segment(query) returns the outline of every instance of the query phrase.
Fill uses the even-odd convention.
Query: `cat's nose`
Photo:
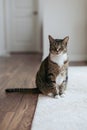
[[[58,48],[57,51],[58,53]]]

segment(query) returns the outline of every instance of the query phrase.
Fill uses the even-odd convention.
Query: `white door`
[[[9,37],[10,37],[9,39],[8,48],[10,52],[27,52],[25,51],[32,52],[36,52],[38,50],[37,45],[38,47],[37,42],[37,13],[36,0],[9,0],[10,2],[10,12],[9,10],[10,14],[9,16],[10,20],[9,24],[10,29],[10,33]]]

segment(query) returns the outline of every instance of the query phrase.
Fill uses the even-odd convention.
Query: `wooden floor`
[[[39,67],[40,63],[41,56],[37,54],[33,55],[32,54],[28,55],[24,55],[20,54],[22,55],[13,55],[7,58],[0,58],[0,130],[30,130],[33,117],[35,109],[37,103],[37,99],[38,95],[26,94],[20,94],[14,93],[6,94],[4,90],[5,90],[5,88],[21,87],[32,88],[30,87],[35,87],[35,75]],[[87,62],[73,62],[69,64],[71,65],[80,66],[87,65]]]
[[[15,87],[25,87],[29,88],[31,87],[35,87],[34,80],[35,80],[35,76],[37,69],[38,69],[41,57],[37,54],[33,55],[14,55],[8,58],[0,58],[0,130],[30,130],[32,120],[34,113],[38,95],[26,94],[16,94],[18,93],[12,94],[6,94],[4,90],[6,89],[4,88]]]

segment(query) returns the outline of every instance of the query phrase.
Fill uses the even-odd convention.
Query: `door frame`
[[[7,54],[10,54],[10,50],[11,40],[11,25],[10,27],[11,23],[11,4],[12,0],[4,0],[4,4],[5,6],[4,11],[5,17],[4,18],[5,24],[4,22],[5,26],[5,38],[6,48]],[[42,53],[41,45],[42,41],[41,43],[41,37],[40,39],[41,35],[41,27],[40,23],[41,25],[40,20],[40,15],[39,8],[40,4],[39,6],[39,0],[35,1],[37,0],[34,1],[37,2],[36,5],[35,10],[33,10],[38,12],[36,22],[37,22],[36,25],[37,23],[36,29],[36,33],[37,31],[36,36],[36,43],[34,44],[37,44],[36,52],[41,53]]]

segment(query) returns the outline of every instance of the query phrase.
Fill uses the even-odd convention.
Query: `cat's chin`
[[[51,55],[55,56],[59,56],[63,54],[63,52],[59,52],[61,53],[51,53]]]

